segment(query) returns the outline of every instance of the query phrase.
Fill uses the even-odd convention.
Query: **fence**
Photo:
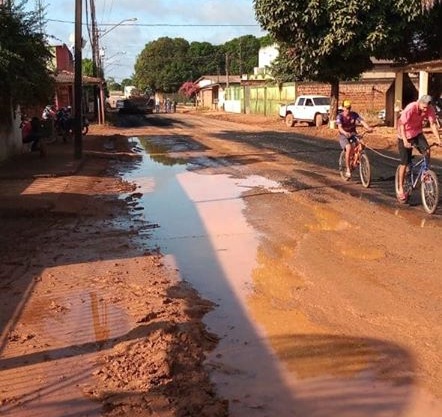
[[[303,83],[286,83],[281,85],[247,86],[232,86],[226,89],[224,110],[230,112],[252,114],[258,114],[268,116],[277,116],[279,113],[279,106],[283,103],[285,104],[294,101],[296,96],[308,94],[316,94],[330,96],[331,91],[330,84],[301,82]],[[349,82],[340,82],[340,99],[349,99],[353,102],[355,107],[361,112],[376,112],[386,107],[387,92],[393,83],[393,79],[382,79],[378,80],[373,80]]]

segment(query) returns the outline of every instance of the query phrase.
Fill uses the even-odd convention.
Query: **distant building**
[[[238,75],[203,75],[194,82],[200,87],[197,96],[197,106],[203,107],[216,110],[224,108],[225,96],[225,88],[233,86],[237,86],[241,84],[241,77]]]

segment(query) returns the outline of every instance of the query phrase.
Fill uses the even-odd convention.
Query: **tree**
[[[94,64],[92,60],[88,58],[84,58],[83,60],[82,58],[82,71],[83,75],[93,77],[94,75]]]
[[[134,78],[126,78],[121,81],[121,89],[124,89],[124,87],[129,86],[131,86],[135,84],[134,80],[132,79]]]
[[[199,91],[199,86],[191,81],[186,81],[188,82],[183,83],[178,92],[183,95],[187,98],[189,99],[194,98]]]
[[[188,51],[188,58],[192,68],[191,75],[189,79],[194,80],[205,74],[215,74],[219,73],[223,60],[224,62],[223,54],[219,47],[213,45],[208,42],[191,42]]]
[[[40,18],[40,12],[23,12],[23,5],[11,6],[10,10],[0,7],[0,120],[8,126],[11,122],[11,112],[18,105],[25,107],[46,104],[53,100],[54,88],[54,82],[49,69],[49,63],[52,58],[51,52],[42,35],[39,31],[41,23]]]
[[[228,54],[229,58],[228,60],[229,64],[228,72],[231,74],[241,75],[247,73],[253,73],[254,68],[258,66],[258,57],[261,44],[259,39],[252,35],[248,35],[232,39],[221,46],[221,48],[225,54]]]
[[[280,56],[275,65],[275,72],[287,76],[289,69],[293,80],[310,80],[330,83],[332,91],[332,117],[336,114],[340,80],[350,80],[359,76],[362,72],[371,68],[370,57],[387,58],[398,57],[397,52],[407,50],[407,42],[413,39],[410,30],[419,18],[429,14],[414,0],[383,0],[348,0],[344,2],[337,0],[322,1],[318,0],[282,0],[278,2],[271,0],[254,0],[256,16],[262,27],[268,31],[280,46]]]
[[[192,66],[188,59],[189,42],[182,38],[176,38],[162,37],[155,41],[148,43],[138,57],[135,66],[135,71],[134,80],[137,87],[143,91],[149,88],[154,91],[159,91],[168,93],[172,93],[177,91],[184,81],[191,79],[192,73]]]
[[[115,80],[114,77],[108,77],[106,80],[107,87],[109,91],[122,91],[123,89],[122,85]]]
[[[167,37],[160,38],[147,44],[139,56],[135,65],[135,73],[134,78],[137,86],[143,91],[148,87],[155,91],[170,92],[176,92],[184,82],[196,79],[205,74],[226,74],[226,63],[230,64],[227,72],[231,74],[251,73],[258,63],[258,54],[261,44],[259,39],[251,35],[247,35],[232,40],[221,45],[213,45],[207,42],[193,42],[189,44],[186,40],[179,38],[172,39]]]

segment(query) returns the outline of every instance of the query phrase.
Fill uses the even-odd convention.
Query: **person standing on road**
[[[336,122],[339,133],[339,140],[341,148],[346,151],[345,158],[346,168],[345,177],[349,179],[351,177],[350,160],[353,150],[353,145],[357,140],[356,136],[357,132],[356,127],[360,124],[371,133],[372,129],[358,113],[351,110],[351,100],[344,100],[342,105],[343,109],[337,116]]]
[[[398,147],[400,159],[398,178],[398,189],[399,193],[398,198],[402,201],[406,201],[407,197],[404,192],[403,185],[406,168],[411,162],[412,152],[412,147],[414,146],[423,154],[427,154],[430,158],[430,151],[428,143],[423,133],[423,123],[427,118],[433,133],[437,140],[439,146],[441,146],[441,141],[436,120],[436,115],[431,103],[432,97],[428,95],[423,95],[418,100],[408,104],[401,113],[398,123]]]

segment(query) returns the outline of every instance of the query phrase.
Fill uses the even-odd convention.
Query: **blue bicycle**
[[[428,214],[433,214],[437,208],[439,200],[439,188],[438,179],[436,173],[430,169],[430,163],[427,155],[422,155],[417,162],[412,161],[406,169],[403,188],[406,196],[405,200],[399,198],[399,165],[396,171],[395,178],[395,188],[397,200],[405,204],[409,200],[411,193],[418,185],[420,182],[421,192],[421,198],[424,209]],[[435,142],[429,147],[438,146]]]

